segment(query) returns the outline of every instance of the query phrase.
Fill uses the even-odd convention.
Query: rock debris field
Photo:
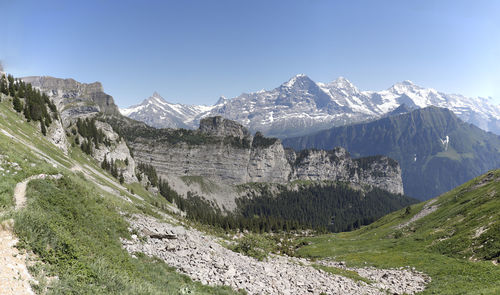
[[[141,215],[134,215],[130,220],[131,230],[140,233],[144,238],[132,234],[132,240],[121,239],[123,246],[130,253],[141,252],[149,256],[156,256],[169,265],[177,268],[179,272],[186,274],[194,280],[209,285],[224,285],[231,286],[234,290],[243,289],[250,294],[385,294],[413,294],[423,291],[430,278],[424,274],[408,268],[402,269],[348,268],[342,263],[331,261],[318,261],[314,263],[356,271],[359,275],[373,281],[372,285],[313,268],[309,260],[274,255],[263,261],[234,252],[220,245],[215,238],[195,230],[160,222],[154,218]]]

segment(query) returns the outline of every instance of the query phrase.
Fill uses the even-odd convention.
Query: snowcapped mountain
[[[199,121],[203,114],[208,114],[210,110],[214,108],[214,106],[193,105],[177,104],[167,102],[155,91],[152,96],[144,100],[141,104],[119,110],[122,114],[133,119],[144,122],[151,126],[159,128],[185,128],[192,129],[199,125]]]
[[[336,125],[341,125],[351,122],[361,121],[367,118],[375,117],[375,113],[364,107],[354,108],[345,101],[349,99],[353,90],[347,87],[345,89],[335,88],[336,92],[331,93],[327,85],[317,84],[305,75],[301,74],[292,78],[273,90],[244,94],[226,101],[225,103],[216,105],[210,114],[223,116],[241,123],[252,131],[261,130],[265,135],[282,137],[302,134]]]
[[[384,91],[360,91],[350,81],[341,77],[329,83],[316,83],[307,76],[300,73],[275,89],[242,94],[231,99],[221,97],[214,106],[199,106],[167,103],[157,92],[138,105],[121,110],[122,114],[131,118],[142,121],[154,127],[195,128],[202,117],[216,115],[240,122],[252,131],[261,131],[268,136],[287,137],[296,136],[331,127],[374,119],[388,114],[404,104],[409,109],[422,108],[431,105],[450,109],[462,119],[485,130],[500,134],[500,106],[494,106],[485,98],[468,98],[460,95],[443,93],[433,89],[420,87],[409,81],[398,83]]]
[[[500,135],[500,106],[491,104],[487,99],[479,97],[474,98],[456,94],[446,94],[431,88],[423,88],[409,81],[405,81],[397,84],[386,90],[377,92],[364,92],[368,95],[372,95],[373,99],[380,101],[379,107],[384,111],[389,111],[393,109],[395,103],[404,103],[413,108],[421,108],[429,106],[434,106],[446,108],[452,111],[460,118],[465,121],[473,124],[484,130],[493,132]]]

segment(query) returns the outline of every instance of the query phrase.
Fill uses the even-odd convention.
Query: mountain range
[[[273,136],[282,138],[303,135],[316,131],[333,127],[380,118],[404,104],[412,109],[435,106],[449,109],[464,121],[474,124],[484,130],[500,134],[500,106],[492,105],[488,98],[472,98],[457,94],[448,94],[429,88],[423,88],[409,81],[405,81],[395,84],[387,90],[377,91],[361,91],[347,79],[341,77],[330,83],[317,83],[305,75],[299,74],[274,89],[242,94],[230,99],[222,97],[212,106],[177,104],[168,102],[156,92],[140,104],[120,110],[122,114],[157,128],[169,127],[196,129],[200,119],[207,116],[219,115],[241,123],[252,132],[260,131],[267,136]]]
[[[393,158],[401,164],[404,192],[410,196],[424,200],[441,194],[491,169],[497,169],[500,165],[500,136],[485,131],[460,119],[452,112],[447,109],[431,106],[401,114],[395,115],[364,123],[336,127],[305,136],[283,139],[283,145],[299,150],[306,148],[329,149],[336,147],[342,147],[347,149],[353,157],[383,155]],[[404,105],[395,110],[403,112],[408,110]]]

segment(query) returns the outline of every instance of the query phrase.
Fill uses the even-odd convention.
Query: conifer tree
[[[21,113],[19,112],[23,111],[23,107],[22,103],[17,95],[18,94],[14,95],[13,102],[13,107],[16,112]]]
[[[8,90],[10,96],[14,96],[15,94],[14,83],[9,83]]]
[[[2,77],[0,79],[0,92],[4,94],[4,95],[8,95],[8,89],[7,80],[5,76],[6,75],[2,75]]]
[[[25,117],[27,120],[27,122],[30,122],[31,120],[30,112],[27,105],[24,108],[23,113]]]
[[[46,128],[44,122],[41,120],[40,121],[41,131],[44,136],[46,136],[46,131],[47,133]]]
[[[22,81],[18,81],[18,88],[17,93],[19,97],[23,97],[24,99],[25,95],[25,83]]]

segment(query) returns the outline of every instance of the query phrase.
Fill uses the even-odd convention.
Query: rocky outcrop
[[[48,130],[48,136],[47,136],[50,142],[51,142],[60,149],[66,154],[68,153],[68,149],[69,145],[66,135],[65,131],[60,120],[54,120]]]
[[[128,183],[137,182],[138,180],[135,173],[136,164],[134,158],[131,156],[130,151],[124,139],[119,137],[117,133],[113,131],[110,125],[104,122],[96,121],[96,127],[104,132],[104,134],[111,143],[111,145],[107,146],[101,143],[98,148],[94,150],[93,156],[100,164],[105,159],[108,161],[112,160],[119,165],[119,171],[123,174],[125,182]]]
[[[355,159],[351,159],[348,153],[345,149],[338,147],[331,151],[319,150],[306,150],[296,153],[292,153],[290,157],[294,162],[293,166],[294,172],[291,179],[310,180],[332,180],[348,182],[360,185],[369,185],[383,189],[393,193],[403,194],[403,188],[401,174],[401,170],[397,162],[385,156],[378,156]]]
[[[284,150],[280,143],[265,149],[242,148],[227,144],[190,145],[186,143],[153,145],[147,140],[130,143],[137,161],[148,163],[154,166],[160,175],[193,176],[201,176],[227,184],[239,184],[249,182],[285,182],[293,172],[284,155]]]
[[[240,124],[234,121],[226,119],[220,116],[213,117],[208,117],[201,120],[200,123],[199,130],[204,133],[214,136],[223,137],[227,136],[231,136],[236,137],[241,139],[251,137],[249,131]]]
[[[82,83],[78,82],[73,79],[64,79],[45,76],[32,76],[21,78],[24,81],[39,89],[43,92],[47,93],[57,106],[64,123],[69,119],[88,114],[93,114],[101,112],[112,114],[119,114],[118,108],[115,104],[112,96],[105,93],[101,82],[87,83]]]
[[[251,182],[261,182],[284,183],[295,180],[327,181],[345,181],[361,185],[370,185],[384,189],[393,193],[403,193],[400,168],[396,162],[386,157],[372,157],[352,160],[344,149],[338,148],[332,151],[309,150],[297,153],[284,149],[279,139],[266,138],[259,134],[251,136],[246,128],[235,122],[221,117],[210,117],[202,120],[199,130],[161,130],[142,125],[128,136],[129,144],[133,150],[136,160],[153,165],[161,176],[166,178],[170,176],[201,176],[224,184],[233,185]],[[119,124],[114,124],[119,128]]]

